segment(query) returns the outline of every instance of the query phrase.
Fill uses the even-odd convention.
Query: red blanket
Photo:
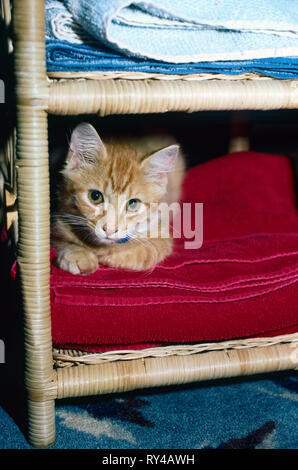
[[[185,249],[184,239],[176,239],[174,254],[149,273],[128,271],[101,267],[91,276],[76,276],[63,272],[52,264],[51,283],[52,325],[53,342],[58,347],[75,347],[85,350],[133,349],[160,344],[209,341],[243,337],[281,334],[298,330],[298,219],[295,204],[293,177],[290,163],[285,156],[243,152],[228,155],[189,169],[184,185],[183,202],[203,203],[203,246],[196,249]]]

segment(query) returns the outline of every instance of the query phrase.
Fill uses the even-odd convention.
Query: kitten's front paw
[[[73,248],[65,248],[58,252],[57,261],[58,267],[73,274],[90,274],[96,271],[98,267],[98,257],[92,252],[80,247]]]
[[[99,256],[99,262],[104,265],[112,267],[125,269],[127,270],[142,271],[147,270],[152,268],[165,259],[172,251],[172,238],[166,239],[155,239],[147,241],[143,241],[143,245],[132,244],[125,249],[112,252],[104,256]]]

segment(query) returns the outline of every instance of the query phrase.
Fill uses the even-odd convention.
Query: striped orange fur
[[[65,165],[62,171],[62,183],[59,188],[59,199],[57,212],[53,215],[52,230],[52,243],[57,251],[57,262],[59,267],[74,274],[87,274],[95,271],[99,264],[126,269],[145,270],[153,267],[172,252],[172,235],[161,232],[158,208],[161,202],[169,204],[179,200],[184,171],[184,161],[178,145],[170,139],[161,142],[172,144],[159,148],[157,143],[150,145],[146,139],[134,139],[125,143],[114,140],[104,144],[91,124],[81,123],[73,132]],[[152,226],[156,234],[152,237]]]

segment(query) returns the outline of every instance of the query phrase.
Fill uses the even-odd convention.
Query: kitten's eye
[[[135,211],[139,208],[141,201],[138,199],[131,199],[127,202],[126,207],[127,211]]]
[[[100,191],[96,190],[89,190],[88,195],[90,201],[95,204],[99,204],[103,202],[104,200],[103,194]]]

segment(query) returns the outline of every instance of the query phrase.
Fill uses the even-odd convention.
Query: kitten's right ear
[[[104,158],[106,155],[106,150],[104,145],[98,134],[92,125],[88,123],[80,123],[73,131],[71,137],[66,163],[66,168],[71,169],[85,165],[95,164],[100,158]]]

